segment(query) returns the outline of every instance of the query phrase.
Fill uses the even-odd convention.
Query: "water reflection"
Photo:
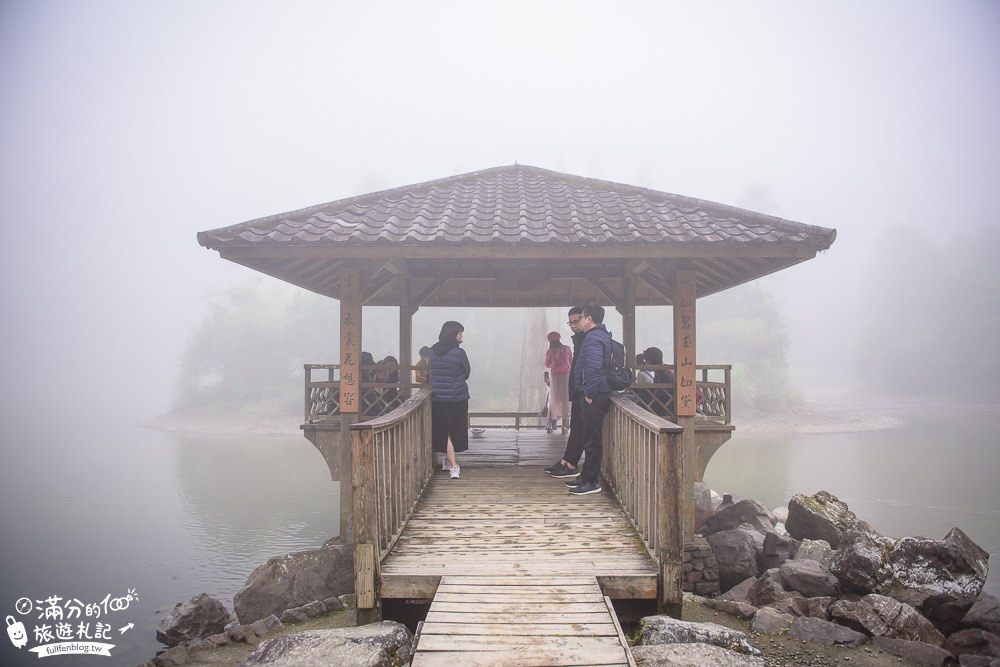
[[[214,577],[219,586],[232,594],[242,586],[251,569],[275,555],[319,546],[339,531],[339,484],[331,481],[322,455],[303,437],[256,437],[234,438],[174,436],[173,459],[178,485],[177,494],[183,513],[183,528],[195,539],[207,558],[195,566]]]

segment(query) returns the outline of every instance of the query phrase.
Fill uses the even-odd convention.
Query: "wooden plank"
[[[429,626],[428,633],[432,632],[431,627],[434,634],[455,635],[478,635],[482,634],[497,635],[536,635],[545,636],[552,635],[609,636],[617,636],[617,629],[614,623],[601,622],[589,623],[548,623],[544,624],[532,623],[517,624],[481,622],[435,622]]]
[[[446,662],[451,667],[458,665],[522,666],[527,665],[628,665],[628,655],[607,600],[602,595],[596,579],[592,577],[476,576],[442,576],[440,588],[421,629],[421,639],[414,656],[413,667],[432,667]]]

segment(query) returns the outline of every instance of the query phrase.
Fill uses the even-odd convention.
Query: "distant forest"
[[[861,321],[855,340],[843,343],[855,349],[859,374],[874,392],[961,396],[970,402],[998,398],[1000,367],[1000,289],[996,270],[997,230],[987,230],[957,236],[940,245],[920,234],[900,229],[887,233],[872,265],[859,268],[867,277],[851,319]],[[270,402],[290,411],[301,410],[304,363],[336,363],[338,359],[338,302],[271,280],[256,278],[206,296],[207,316],[189,338],[181,358],[174,407],[180,409],[208,404]],[[799,397],[791,382],[786,354],[791,340],[778,295],[763,282],[741,286],[698,303],[698,358],[700,362],[733,364],[734,403],[738,408],[781,409]],[[432,345],[444,319],[460,319],[468,329],[466,348],[474,364],[473,403],[477,410],[512,410],[518,407],[521,362],[544,356],[544,339],[535,350],[521,350],[526,311],[514,309],[420,309],[414,321],[414,346]],[[394,308],[365,308],[364,319],[365,348],[378,360],[387,355],[398,356],[398,319]],[[647,308],[637,315],[637,347],[660,346],[670,359],[670,308]],[[564,310],[548,309],[547,322],[567,338]]]

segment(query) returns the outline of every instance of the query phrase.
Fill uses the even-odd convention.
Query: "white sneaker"
[[[457,464],[450,468],[450,479],[460,479],[460,468]]]
[[[450,471],[451,467],[446,457],[442,457],[441,460],[441,469],[444,471]]]

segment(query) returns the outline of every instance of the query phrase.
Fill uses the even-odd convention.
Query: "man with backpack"
[[[580,401],[581,436],[585,458],[581,473],[577,479],[566,483],[572,495],[587,495],[602,492],[599,479],[603,452],[602,432],[604,420],[610,407],[611,391],[607,378],[607,370],[611,364],[612,348],[610,335],[603,323],[605,312],[603,307],[596,303],[590,303],[584,306],[578,326],[583,335],[578,356],[573,366],[573,386],[576,392],[573,401]]]

